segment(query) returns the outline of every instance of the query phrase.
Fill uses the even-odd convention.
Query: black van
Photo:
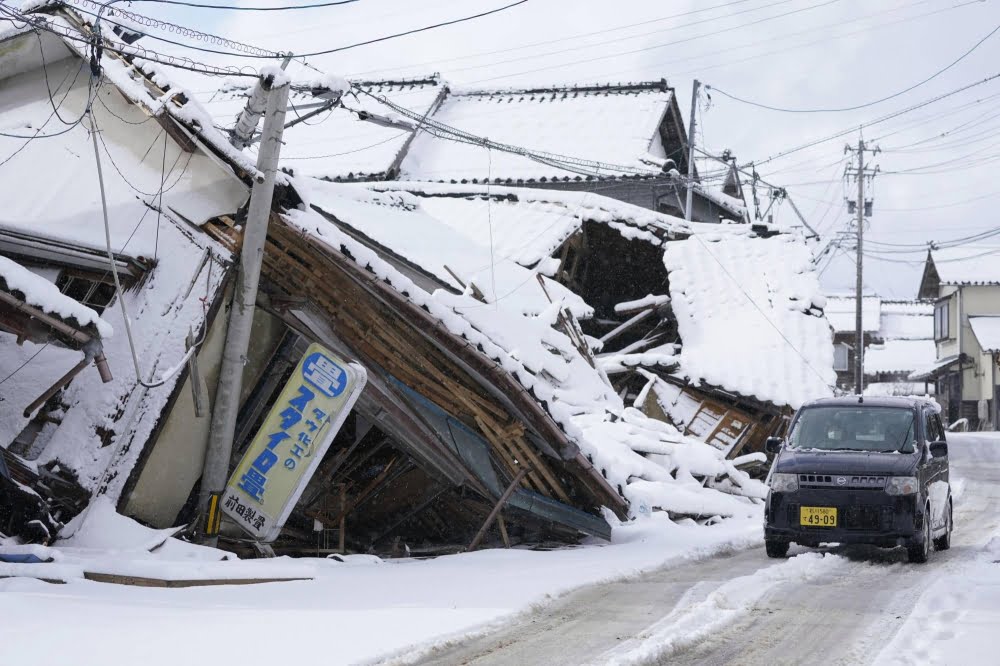
[[[792,420],[787,440],[771,437],[766,444],[768,453],[776,455],[769,478],[770,490],[765,507],[765,544],[768,557],[785,557],[791,542],[815,548],[821,543],[870,544],[883,547],[906,546],[910,562],[926,562],[932,541],[937,550],[949,549],[953,524],[952,503],[949,479],[948,447],[938,404],[921,398],[862,398],[856,397],[822,399],[803,406]]]

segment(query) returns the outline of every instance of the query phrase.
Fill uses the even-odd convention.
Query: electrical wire
[[[981,79],[923,101],[919,103],[835,133],[809,142],[774,154],[762,160],[757,160],[745,166],[754,165],[758,166],[768,163],[786,156],[833,140],[906,114],[973,88],[992,82],[1000,77],[1000,72]]]
[[[116,53],[126,57],[137,58],[146,61],[189,71],[215,76],[258,78],[258,72],[248,73],[237,67],[219,67],[198,62],[186,57],[172,55],[147,49],[135,44],[115,45],[103,37],[100,47],[102,51]],[[90,38],[83,37],[71,28],[54,25],[41,16],[29,16],[0,4],[0,12],[33,27],[57,35],[63,39],[93,48],[95,44],[94,35]]]
[[[0,385],[2,385],[16,375],[27,366],[43,351],[50,345],[46,343],[37,350],[37,351],[19,366],[0,381]]]
[[[501,49],[421,62],[408,65],[404,69],[420,69],[433,65],[513,52],[558,43],[570,41],[577,41],[584,38],[619,31],[692,15],[743,4],[753,0],[736,0],[711,6],[639,22],[617,26],[612,28],[584,33],[579,33],[561,38],[532,43]],[[350,74],[349,77],[359,76],[386,71],[382,69],[373,69]],[[315,29],[324,29],[326,26],[319,26]]]
[[[209,4],[203,3],[191,2],[184,0],[126,0],[130,2],[142,2],[190,7],[198,9],[224,10],[233,11],[258,12],[280,12],[332,7],[355,3],[359,0],[330,0],[326,2],[310,3],[311,4],[274,7],[257,7]]]
[[[124,324],[138,384],[147,389],[157,388],[166,384],[187,362],[198,349],[198,345],[192,345],[183,358],[172,370],[158,379],[147,382],[143,380],[135,345],[129,317],[123,297],[124,292],[122,288],[115,263],[110,234],[110,224],[108,212],[102,165],[97,137],[100,131],[92,111],[87,111],[91,124],[91,133],[97,171],[103,216],[106,248],[110,271],[116,288],[117,298]]]
[[[402,37],[474,20],[502,12],[529,2],[529,0],[518,0],[512,3],[487,11],[396,33],[343,46],[299,54],[295,54],[295,58],[305,58],[336,53],[360,47],[383,42]],[[228,56],[238,56],[242,58],[263,59],[272,59],[276,57],[273,53],[265,54],[225,51],[176,42],[162,38],[156,38],[176,45],[202,52]],[[139,1],[158,2],[166,0],[136,0]]]
[[[847,107],[812,109],[792,109],[772,106],[748,100],[732,94],[715,86],[706,85],[706,89],[715,91],[726,97],[745,104],[773,111],[791,113],[820,113],[853,111],[876,105],[903,95],[930,82],[956,65],[970,55],[980,46],[997,32],[1000,31],[1000,24],[960,56],[947,65],[921,81],[904,89],[882,98],[865,103]]]
[[[487,82],[509,78],[529,73],[534,73],[576,65],[587,64],[611,58],[617,58],[693,41],[708,37],[715,37],[722,34],[738,30],[743,30],[759,24],[784,18],[797,14],[818,9],[838,2],[841,0],[826,0],[825,2],[767,17],[746,23],[717,30],[710,33],[672,41],[667,44],[659,44],[621,52],[608,56],[599,56],[550,65],[523,72],[519,72],[496,76],[478,80],[476,83]]]

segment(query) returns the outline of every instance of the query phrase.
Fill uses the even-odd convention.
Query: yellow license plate
[[[802,526],[819,527],[837,527],[837,508],[833,507],[808,507],[804,506],[800,508],[800,523]]]

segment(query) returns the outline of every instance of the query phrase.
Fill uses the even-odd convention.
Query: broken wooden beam
[[[520,484],[524,477],[530,472],[530,466],[526,466],[521,468],[517,474],[500,497],[467,549],[467,551],[474,551],[479,545],[489,527],[500,514],[503,507]]]

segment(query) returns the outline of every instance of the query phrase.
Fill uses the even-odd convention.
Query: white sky
[[[779,107],[820,108],[855,106],[895,93],[924,79],[954,60],[1000,24],[997,0],[686,0],[532,0],[508,11],[466,23],[307,60],[320,70],[349,77],[417,76],[439,71],[450,82],[488,86],[667,79],[676,90],[686,117],[693,78],[741,97]],[[1000,83],[998,79],[864,131],[884,150],[875,160],[882,172],[874,181],[875,209],[866,238],[881,243],[920,243],[959,237],[1000,226],[995,210],[1000,194],[992,166],[1000,157]],[[301,53],[337,47],[502,6],[511,0],[364,0],[345,6],[289,12],[172,11],[137,1],[133,9],[271,49]],[[699,141],[711,151],[733,150],[741,164],[822,138],[1000,72],[1000,34],[996,34],[955,67],[917,89],[888,101],[853,112],[793,114],[757,109],[716,94],[700,112]],[[762,177],[787,188],[806,218],[824,235],[846,229],[849,219],[843,199],[857,188],[842,181],[845,142],[857,143],[857,131],[759,167]],[[916,293],[924,252],[912,254],[884,254],[866,259],[866,285],[884,296],[911,297]],[[854,289],[854,261],[841,252],[821,276],[828,291]],[[244,7],[303,4],[308,0],[243,0]],[[778,222],[794,221],[787,202],[774,210]],[[211,54],[188,54],[208,62],[220,62]],[[896,251],[888,246],[868,245],[875,252]],[[762,208],[767,206],[766,188],[762,188]]]

